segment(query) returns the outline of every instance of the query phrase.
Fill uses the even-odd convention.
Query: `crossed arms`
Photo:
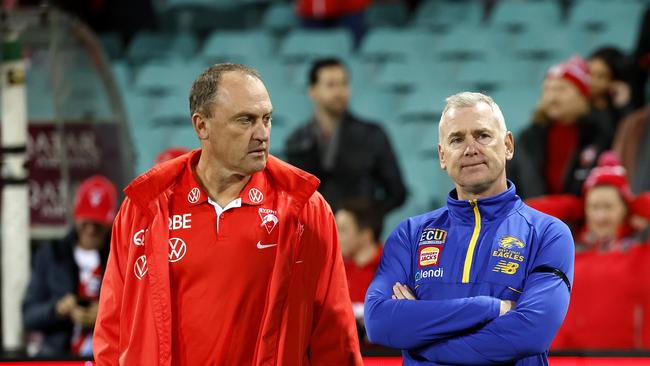
[[[564,281],[556,274],[545,272],[529,272],[522,294],[514,308],[508,309],[512,304],[493,297],[485,296],[439,300],[417,300],[402,283],[407,283],[412,261],[408,242],[412,242],[403,223],[388,239],[378,271],[366,295],[365,323],[370,340],[375,343],[408,351],[412,356],[435,362],[454,364],[488,364],[508,362],[545,352],[563,321],[569,302],[569,291]],[[546,238],[531,268],[542,266],[558,268],[572,277],[573,259],[573,243],[569,230],[563,225],[553,222],[540,237]]]

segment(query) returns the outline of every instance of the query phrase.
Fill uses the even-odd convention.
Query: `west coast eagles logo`
[[[525,257],[521,250],[526,246],[521,240],[513,236],[507,235],[502,237],[499,241],[499,247],[492,251],[492,256],[507,259],[514,260],[522,263],[525,259]]]
[[[517,238],[513,236],[508,235],[503,237],[502,237],[499,242],[499,246],[502,248],[507,249],[512,249],[515,247],[520,249],[525,247],[525,245],[522,241]]]

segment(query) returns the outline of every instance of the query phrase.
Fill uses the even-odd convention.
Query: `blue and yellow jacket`
[[[508,181],[508,190],[490,198],[468,201],[457,200],[455,191],[450,192],[446,207],[402,221],[387,239],[377,273],[366,294],[365,307],[365,323],[370,340],[374,343],[403,350],[404,365],[424,365],[455,364],[470,365],[493,364],[546,365],[548,348],[566,314],[573,277],[574,245],[570,229],[559,220],[528,207],[516,194],[514,185]],[[418,300],[392,300],[392,286],[397,282],[408,285]],[[515,308],[503,316],[499,316],[500,299],[516,301]]]

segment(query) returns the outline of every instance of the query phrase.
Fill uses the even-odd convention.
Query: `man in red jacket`
[[[190,96],[191,122],[203,148],[159,165],[135,180],[125,190],[127,197],[114,224],[110,255],[102,288],[94,341],[95,359],[101,365],[362,365],[354,320],[332,212],[322,196],[316,192],[318,179],[268,155],[272,108],[268,93],[257,72],[243,65],[219,64],[206,69],[193,84]]]

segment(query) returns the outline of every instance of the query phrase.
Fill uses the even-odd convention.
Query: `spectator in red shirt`
[[[299,17],[304,28],[311,29],[347,28],[352,34],[354,38],[356,47],[358,46],[366,30],[365,12],[372,0],[296,0],[296,10]]]
[[[341,203],[335,215],[339,237],[353,309],[356,320],[360,340],[365,339],[364,312],[364,301],[366,292],[379,263],[381,252],[381,244],[379,240],[383,225],[383,216],[379,207],[370,199],[363,197],[347,199]]]
[[[650,259],[650,247],[648,241],[648,227],[650,195],[644,194],[633,197],[624,171],[614,153],[607,152],[602,154],[597,167],[592,170],[584,185],[583,199],[576,196],[566,195],[542,197],[526,201],[529,205],[581,227],[574,232],[576,245],[575,274],[570,307],[562,327],[551,346],[554,350],[626,350],[646,348],[650,345],[650,321],[644,315],[650,312],[650,277],[647,270]]]
[[[109,180],[101,176],[94,176],[82,181],[75,197],[74,210],[74,227],[65,237],[39,249],[34,258],[34,266],[28,287],[23,300],[23,319],[26,329],[33,331],[28,348],[29,354],[43,357],[92,356],[92,331],[97,314],[100,283],[106,266],[110,229],[116,210],[116,188]]]
[[[598,166],[593,169],[583,185],[583,196],[567,195],[549,195],[527,200],[528,204],[537,209],[561,219],[574,228],[574,234],[577,253],[593,250],[604,252],[611,251],[624,251],[631,245],[647,242],[648,238],[648,222],[650,218],[650,194],[646,192],[635,197],[630,189],[625,170],[621,165],[615,153],[607,151],[600,156]]]

